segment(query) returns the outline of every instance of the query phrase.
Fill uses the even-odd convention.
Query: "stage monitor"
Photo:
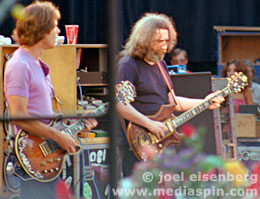
[[[198,98],[202,99],[210,93],[212,92],[211,79],[211,72],[195,72],[197,73],[177,74],[171,75],[171,77],[176,95],[191,98]],[[206,127],[207,131],[204,140],[204,146],[203,151],[209,154],[216,154],[216,146],[215,133],[214,122],[213,111],[208,109],[203,112],[199,114],[188,122],[188,123],[192,124],[196,129],[201,126]],[[177,151],[181,149],[187,147],[183,144],[177,147]],[[182,113],[174,113],[176,116]]]

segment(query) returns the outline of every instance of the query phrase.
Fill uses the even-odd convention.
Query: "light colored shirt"
[[[260,105],[260,84],[256,83],[257,82],[252,82],[251,90],[252,94],[253,103],[259,105]]]
[[[52,86],[50,80],[49,69],[48,65],[41,61],[37,62],[32,56],[21,47],[15,51],[13,55],[6,65],[5,74],[4,87],[5,95],[8,101],[9,96],[13,95],[20,96],[28,98],[28,105],[27,112],[32,116],[53,116],[52,103]]]

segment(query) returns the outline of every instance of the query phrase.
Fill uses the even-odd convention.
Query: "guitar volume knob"
[[[55,162],[59,162],[61,159],[62,158],[57,158],[56,157]]]

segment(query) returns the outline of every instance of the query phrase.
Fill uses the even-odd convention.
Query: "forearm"
[[[129,104],[126,105],[122,103],[118,103],[116,106],[116,108],[119,114],[125,119],[135,123],[141,126],[148,128],[149,126],[150,119],[146,116],[139,112],[133,107]]]
[[[177,103],[178,103],[176,107],[176,111],[186,111],[203,102],[203,99],[195,99],[183,97],[178,96],[176,97]]]
[[[50,126],[47,125],[39,121],[35,120],[29,120],[27,121],[13,121],[13,123],[19,127],[21,129],[25,131],[29,134],[34,136],[48,138],[46,139],[51,139],[55,141],[58,141],[62,135],[62,134],[60,131],[56,130]]]

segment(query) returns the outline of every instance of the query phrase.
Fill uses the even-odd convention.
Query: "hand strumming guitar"
[[[76,144],[75,140],[68,134],[60,132],[54,129],[52,130],[57,132],[54,133],[54,140],[62,149],[66,150],[67,153],[73,153],[75,152]],[[89,118],[84,120],[85,126],[86,131],[90,131],[91,129],[96,127],[98,123],[96,119],[92,118]],[[74,122],[77,120],[69,120]]]
[[[148,127],[147,125],[147,129],[149,129],[149,131],[155,135],[158,139],[162,138],[166,135],[164,133],[168,131],[168,130],[167,126],[163,123],[162,122],[149,119],[150,121]]]
[[[75,150],[76,146],[76,143],[74,139],[69,134],[63,133],[62,132],[55,129],[53,129],[53,139],[59,146],[60,147],[68,153],[74,153],[76,149]]]

